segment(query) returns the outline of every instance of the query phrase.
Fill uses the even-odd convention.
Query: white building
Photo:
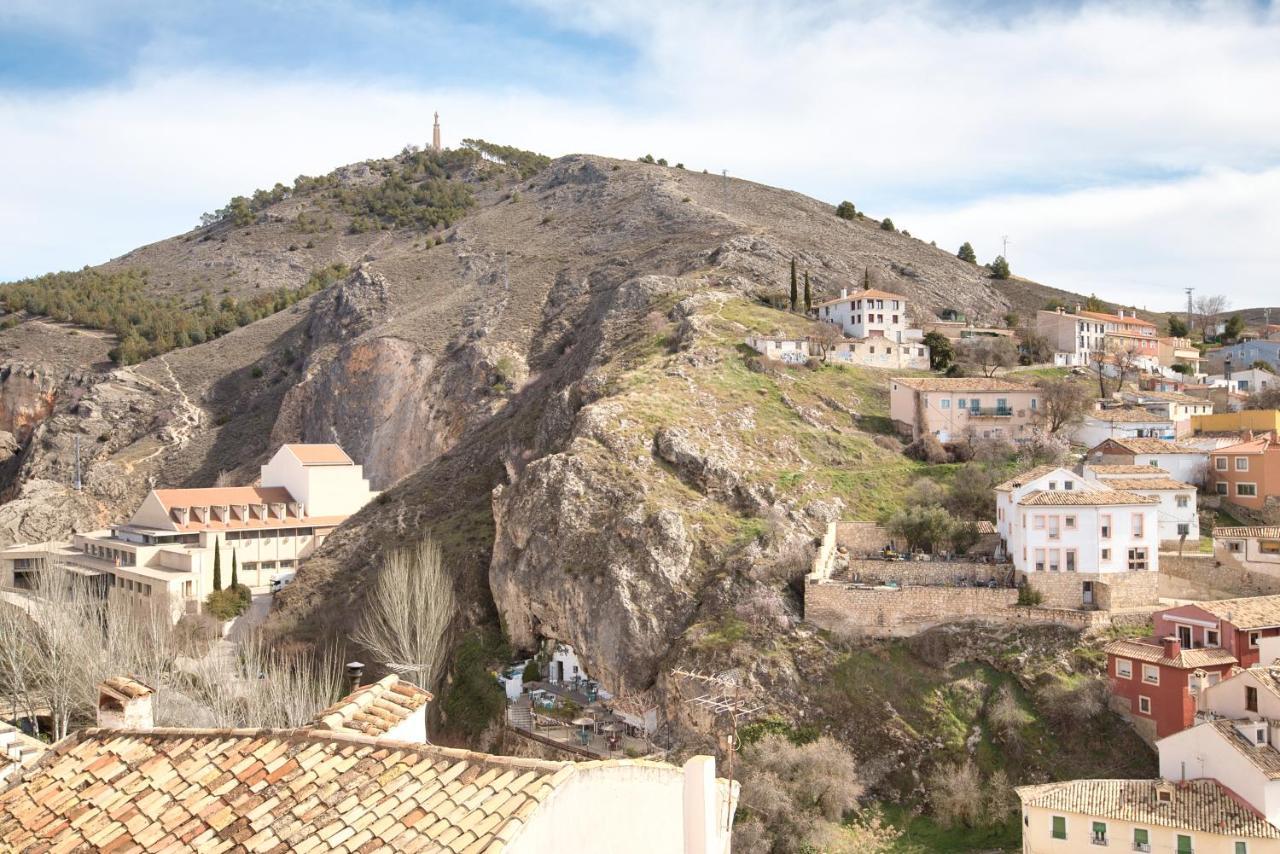
[[[266,590],[276,576],[286,576],[319,547],[331,531],[375,497],[360,469],[337,445],[283,445],[262,469],[259,486],[152,490],[127,522],[99,531],[74,535],[72,541],[13,546],[0,553],[0,586],[29,589],[33,584],[33,573],[46,566],[59,567],[87,578],[104,593],[110,589],[143,599],[166,596],[175,619],[185,610],[194,610],[214,588],[215,554],[224,586],[230,586],[234,559],[237,580],[255,590]]]
[[[746,338],[747,345],[767,358],[794,365],[803,364],[811,358],[821,358],[830,363],[853,364],[892,370],[928,370],[930,366],[930,350],[922,341],[909,338],[901,343],[882,337],[871,337],[860,339],[846,339],[821,347],[811,339],[753,335]]]
[[[1146,466],[1162,470],[1174,479],[1186,483],[1199,485],[1204,483],[1208,473],[1209,453],[1200,448],[1183,442],[1144,438],[1119,438],[1106,440],[1091,448],[1086,457],[1087,464],[1125,464]]]
[[[752,335],[747,337],[746,344],[754,350],[767,358],[791,364],[803,364],[811,357],[810,341],[804,338],[792,338],[775,336]]]
[[[1209,415],[1214,412],[1214,405],[1210,400],[1176,392],[1124,390],[1121,394],[1121,398],[1125,403],[1141,407],[1154,414],[1166,417],[1173,422],[1175,435],[1181,437],[1188,435],[1192,432],[1191,421],[1192,416]]]
[[[1101,320],[1068,313],[1062,308],[1053,311],[1043,310],[1037,312],[1037,332],[1045,337],[1055,352],[1054,359],[1055,366],[1089,366],[1089,354],[1096,351],[1103,351],[1105,347],[1105,323]]]
[[[1147,438],[1176,439],[1176,428],[1172,419],[1167,416],[1154,414],[1143,409],[1116,409],[1088,411],[1073,432],[1072,439],[1075,443],[1092,448],[1107,439]]]
[[[1147,467],[1147,473],[1143,476],[1125,474],[1098,478],[1098,482],[1110,488],[1154,498],[1158,501],[1157,510],[1159,537],[1160,542],[1180,541],[1184,537],[1196,542],[1200,534],[1196,486],[1176,480],[1163,470]]]
[[[1234,391],[1252,394],[1280,384],[1280,377],[1270,371],[1253,368],[1241,370],[1233,370],[1229,376],[1222,374],[1210,375],[1207,379],[1208,384],[1224,386]]]
[[[1022,497],[1031,492],[1048,490],[1053,491],[1060,490],[1071,491],[1077,488],[1084,478],[1067,468],[1053,465],[1041,465],[1016,476],[996,486],[996,530],[1002,541],[1007,544],[1011,537],[1011,520],[1016,518],[1015,506]]]
[[[846,336],[854,339],[883,338],[899,343],[923,336],[918,330],[911,330],[915,335],[908,335],[907,301],[904,296],[875,289],[870,289],[851,292],[847,289],[842,289],[838,298],[818,304],[816,308],[819,320],[832,323],[840,327]]]

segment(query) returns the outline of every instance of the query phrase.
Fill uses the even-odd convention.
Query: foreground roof
[[[0,721],[0,786],[17,769],[31,766],[47,751],[49,745],[26,734],[13,726]]]
[[[1280,831],[1251,808],[1234,798],[1227,789],[1212,779],[1195,779],[1174,784],[1158,780],[1078,780],[1020,787],[1016,790],[1024,805],[1099,818],[1107,818],[1144,825],[1167,827],[1224,835],[1260,838],[1280,838]],[[1170,791],[1170,801],[1159,804],[1156,795],[1158,787]]]
[[[1227,742],[1249,760],[1253,766],[1271,780],[1280,779],[1280,753],[1268,743],[1259,745],[1245,739],[1236,728],[1238,721],[1227,719],[1222,719],[1201,725],[1214,727]],[[1252,726],[1257,721],[1244,721]]]
[[[959,392],[976,391],[1038,391],[1035,387],[996,378],[976,377],[969,378],[951,377],[896,377],[892,381],[918,391],[955,391]]]
[[[1135,464],[1086,464],[1089,470],[1100,475],[1142,475],[1146,476],[1157,475],[1168,475],[1167,471],[1156,466]]]
[[[1226,619],[1239,629],[1254,629],[1275,626],[1280,626],[1280,595],[1261,596],[1205,601],[1193,603],[1197,607],[1221,619]]]
[[[846,296],[834,298],[817,304],[817,307],[867,298],[882,299],[894,299],[902,301],[906,300],[905,296],[898,294],[876,289],[867,289],[863,290],[850,290]]]
[[[1085,412],[1085,417],[1098,421],[1112,423],[1171,423],[1171,419],[1165,415],[1156,414],[1144,409],[1129,409],[1112,408],[1112,409],[1096,410]]]
[[[1147,496],[1115,489],[1093,491],[1075,490],[1055,490],[1045,491],[1039,490],[1028,493],[1017,504],[1027,506],[1096,506],[1153,504],[1159,502],[1159,497]]]
[[[492,756],[459,750],[334,733],[294,731],[157,729],[137,731],[87,730],[63,740],[27,774],[24,783],[0,793],[0,850],[112,850],[288,851],[308,841],[310,851],[393,849],[456,852],[501,851],[551,793],[586,765]]]
[[[1118,639],[1104,646],[1104,652],[1146,662],[1184,669],[1237,663],[1237,659],[1223,648],[1208,648],[1182,649],[1178,657],[1172,658],[1166,656],[1162,645],[1154,640]]]
[[[1132,453],[1148,455],[1169,454],[1204,454],[1201,449],[1186,445],[1177,442],[1153,438],[1110,438],[1109,441],[1121,446]]]
[[[382,736],[429,702],[433,694],[392,674],[382,679],[359,688],[318,714],[310,726],[319,729],[372,736]]]
[[[1042,464],[1019,474],[994,487],[997,491],[1009,491],[1021,487],[1038,478],[1064,467],[1056,464]]]
[[[1171,477],[1128,478],[1102,478],[1101,482],[1112,489],[1123,490],[1180,491],[1195,490],[1195,486],[1177,480]]]
[[[1236,526],[1234,527],[1215,527],[1212,532],[1214,538],[1257,538],[1280,539],[1280,526]]]

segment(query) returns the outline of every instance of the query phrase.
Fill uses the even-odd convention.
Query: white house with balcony
[[[816,309],[819,320],[835,324],[841,328],[846,336],[854,339],[881,338],[900,343],[909,340],[918,340],[924,336],[919,330],[908,330],[907,299],[901,295],[875,289],[849,291],[842,289],[838,298],[818,304]]]
[[[0,586],[16,589],[32,588],[37,571],[50,566],[77,574],[105,596],[108,590],[142,599],[165,596],[175,620],[184,610],[193,610],[214,588],[215,553],[223,586],[230,586],[233,562],[239,583],[266,590],[276,576],[292,573],[297,564],[315,551],[331,531],[375,497],[359,466],[336,444],[290,444],[282,446],[261,470],[260,485],[152,490],[126,522],[98,531],[73,535],[72,541],[17,545],[0,552]]]

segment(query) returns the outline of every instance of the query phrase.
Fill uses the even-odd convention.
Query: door
[[[1177,626],[1177,634],[1180,644],[1183,649],[1192,649],[1192,632],[1190,626]]]
[[[1093,581],[1085,581],[1083,584],[1083,604],[1088,605],[1094,604],[1094,598]]]

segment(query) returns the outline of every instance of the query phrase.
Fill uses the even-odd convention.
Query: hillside
[[[306,642],[346,637],[381,553],[431,533],[441,540],[463,604],[457,638],[502,631],[512,647],[529,651],[541,637],[571,643],[590,673],[616,692],[654,688],[681,739],[707,739],[687,716],[667,673],[675,666],[738,670],[785,725],[815,724],[836,732],[871,759],[882,720],[855,734],[818,692],[854,653],[798,625],[792,588],[826,522],[843,517],[883,517],[901,504],[907,483],[921,473],[946,481],[954,468],[910,462],[888,434],[885,374],[852,367],[764,369],[741,344],[746,333],[805,328],[805,320],[766,305],[784,293],[792,257],[822,299],[871,276],[879,287],[908,295],[923,312],[954,308],[987,320],[1030,310],[1059,293],[1016,279],[994,288],[984,270],[869,219],[839,220],[830,206],[785,190],[663,166],[578,155],[526,169],[469,156],[439,161],[410,153],[354,166],[230,207],[223,220],[137,250],[89,273],[142,284],[156,341],[186,343],[134,365],[114,367],[106,354],[121,343],[102,331],[26,316],[0,334],[10,364],[0,380],[0,424],[23,441],[0,508],[0,543],[41,538],[123,517],[152,484],[207,485],[220,475],[250,480],[273,447],[284,441],[338,441],[386,493],[331,536],[280,599],[270,621],[274,632]],[[68,490],[78,438],[86,490]],[[1069,661],[1074,640],[1057,638],[1048,657]],[[930,692],[950,679],[936,664],[920,690]],[[886,792],[910,793],[913,785],[886,771]],[[1044,674],[1002,664],[1030,686]],[[110,330],[120,318],[80,316]],[[1046,748],[1068,724],[1041,731]],[[1047,760],[1025,773],[1049,774]]]

